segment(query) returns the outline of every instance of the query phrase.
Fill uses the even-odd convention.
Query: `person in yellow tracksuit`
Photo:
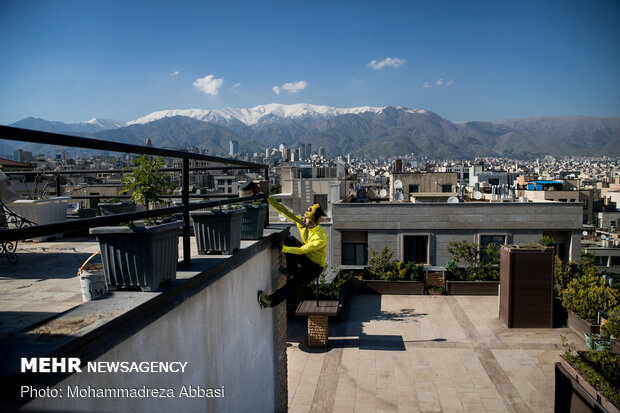
[[[294,214],[281,204],[269,196],[267,202],[280,213],[296,224],[299,230],[302,242],[289,235],[283,242],[282,251],[285,255],[287,266],[279,269],[284,274],[292,276],[284,286],[269,296],[261,290],[258,295],[259,304],[262,308],[273,307],[279,304],[296,291],[298,287],[311,281],[320,275],[324,269],[328,239],[328,235],[319,224],[320,218],[325,215],[319,204],[314,204],[306,210],[303,217]]]

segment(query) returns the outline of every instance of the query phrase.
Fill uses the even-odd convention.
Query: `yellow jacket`
[[[307,228],[304,223],[303,217],[294,214],[285,207],[270,196],[266,199],[276,210],[296,224],[300,233],[301,239],[304,245],[300,247],[283,246],[281,250],[285,253],[289,253],[297,255],[306,255],[313,262],[325,268],[325,260],[328,241],[328,235],[319,224],[313,228]]]

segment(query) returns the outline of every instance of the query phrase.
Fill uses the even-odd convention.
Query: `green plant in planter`
[[[169,201],[160,198],[160,194],[169,192],[174,188],[167,182],[166,177],[159,172],[160,168],[164,166],[164,161],[162,157],[155,158],[144,155],[133,160],[132,162],[136,167],[129,173],[122,176],[121,180],[121,184],[123,188],[119,193],[122,194],[133,191],[130,198],[133,203],[138,204],[142,204],[147,210],[155,203],[160,203],[169,204]]]
[[[555,258],[554,271],[554,291],[557,296],[561,296],[563,290],[565,290],[570,282],[574,279],[589,275],[594,275],[598,274],[597,268],[594,264],[594,254],[582,252],[580,263],[572,261],[564,262],[556,256]]]
[[[393,252],[385,245],[381,252],[371,251],[371,255],[369,259],[368,279],[379,280],[393,280],[420,281],[423,277],[423,264],[418,264],[411,262],[404,263],[403,261],[397,261],[393,259]]]
[[[606,321],[602,328],[604,334],[608,337],[612,337],[617,340],[620,339],[620,308],[613,310],[609,312],[609,316]]]
[[[588,274],[570,281],[567,286],[562,292],[561,296],[563,305],[568,311],[572,311],[578,314],[581,319],[588,320],[595,320],[599,310],[609,312],[620,305],[620,291],[608,285],[603,278],[597,274]]]
[[[170,204],[169,200],[160,198],[160,195],[171,191],[174,188],[167,182],[166,177],[159,172],[160,168],[164,166],[164,160],[160,157],[156,158],[143,155],[131,161],[136,167],[129,173],[122,176],[121,181],[122,189],[118,194],[124,194],[132,191],[130,201],[135,204],[141,204],[148,210],[156,203]],[[152,225],[158,221],[153,218],[148,218],[143,221],[145,225]]]
[[[607,348],[600,351],[591,350],[576,352],[574,344],[568,342],[565,336],[561,335],[563,351],[562,356],[571,366],[577,370],[582,377],[605,397],[617,407],[620,406],[620,357],[611,353]]]
[[[500,255],[499,248],[496,244],[490,243],[484,248],[474,243],[471,243],[464,241],[450,241],[447,249],[451,256],[451,260],[446,266],[451,278],[455,280],[478,281],[495,281],[499,280],[499,259]],[[464,267],[459,267],[458,264],[464,264]]]
[[[344,286],[352,276],[352,273],[348,272],[340,272],[329,282],[327,281],[326,272],[324,271],[319,277],[318,283],[319,287],[318,295],[320,300],[339,300],[341,294]],[[313,281],[300,287],[296,293],[297,301],[316,299],[316,281]]]

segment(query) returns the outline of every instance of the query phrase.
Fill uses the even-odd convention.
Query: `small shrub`
[[[604,332],[607,336],[612,337],[615,339],[620,339],[620,309],[616,309],[609,312],[609,317],[606,321],[602,328]]]
[[[449,273],[450,278],[454,280],[477,281],[495,281],[499,280],[499,263],[500,253],[499,248],[495,243],[490,243],[484,248],[474,243],[463,241],[450,241],[447,249],[451,256],[451,261],[447,263],[446,267]],[[465,267],[459,267],[458,264],[463,264]]]
[[[587,320],[591,320],[595,319],[599,310],[608,312],[617,308],[620,303],[620,292],[607,284],[603,278],[597,274],[589,274],[579,278],[575,278],[568,283],[567,288],[562,291],[562,304],[568,311],[572,311],[578,314],[580,318]]]
[[[381,252],[371,251],[371,255],[369,261],[368,275],[367,279],[378,280],[396,280],[419,281],[423,279],[423,264],[418,264],[410,262],[397,261],[393,259],[393,252],[385,245]]]

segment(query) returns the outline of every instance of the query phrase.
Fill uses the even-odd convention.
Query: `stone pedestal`
[[[308,346],[318,348],[327,348],[328,330],[328,317],[323,315],[315,315],[313,316],[308,316]]]
[[[300,303],[296,311],[296,315],[301,315],[308,316],[308,346],[318,348],[326,348],[328,340],[328,316],[336,316],[338,312],[338,301],[311,301],[307,300]]]

